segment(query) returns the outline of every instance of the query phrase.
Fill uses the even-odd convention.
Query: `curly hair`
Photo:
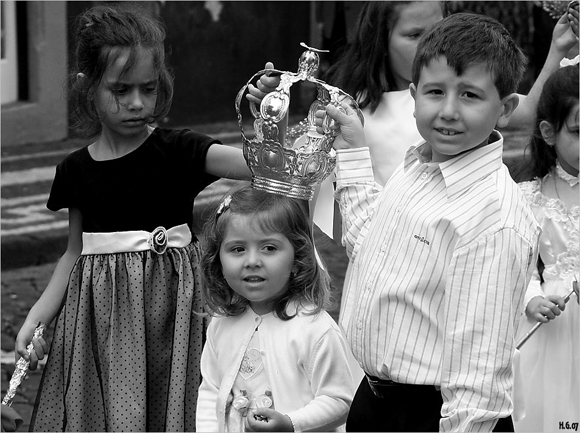
[[[274,310],[276,315],[283,320],[290,320],[295,315],[288,315],[286,308],[290,302],[296,302],[300,305],[311,304],[316,308],[309,310],[309,314],[315,314],[329,307],[331,299],[330,277],[317,256],[307,211],[307,203],[291,198],[254,189],[248,185],[231,193],[228,198],[229,204],[214,212],[205,225],[203,232],[203,254],[201,262],[204,280],[202,291],[207,309],[213,314],[228,316],[240,315],[250,303],[231,289],[223,276],[220,255],[220,249],[232,215],[250,215],[253,228],[268,233],[279,233],[287,237],[294,250],[294,266],[297,270],[294,276],[289,277],[288,289],[276,300]]]
[[[165,31],[161,23],[136,6],[128,4],[113,4],[93,7],[77,17],[75,24],[75,62],[69,76],[69,95],[73,125],[83,138],[93,138],[101,132],[101,118],[94,105],[93,98],[107,69],[127,48],[130,52],[129,57],[124,67],[122,74],[131,70],[137,60],[140,49],[147,49],[152,53],[155,71],[158,77],[157,100],[155,110],[149,122],[153,123],[156,119],[166,116],[170,108],[173,95],[173,78],[165,59]],[[78,74],[84,74],[83,80],[78,80]]]

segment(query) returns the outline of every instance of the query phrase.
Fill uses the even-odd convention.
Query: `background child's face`
[[[415,2],[405,5],[399,6],[399,15],[391,31],[388,44],[389,65],[393,75],[396,85],[396,90],[406,90],[410,85],[412,72],[411,68],[419,40],[422,34],[431,29],[434,24],[443,19],[441,2],[436,1],[430,1],[426,2]]]
[[[579,169],[580,152],[579,129],[579,107],[578,102],[567,117],[565,122],[560,130],[554,136],[550,141],[546,140],[549,144],[554,144],[558,160],[563,169],[570,174],[578,177]]]
[[[490,72],[482,65],[473,65],[467,68],[462,75],[458,76],[453,68],[447,65],[445,56],[433,60],[422,69],[417,87],[411,85],[411,92],[415,100],[415,116],[418,129],[423,138],[431,145],[433,152],[433,162],[443,162],[462,153],[487,144],[489,136],[496,125],[505,126],[513,110],[517,104],[517,96],[510,95],[502,100],[494,83]]]
[[[158,78],[155,72],[153,55],[150,50],[138,49],[138,56],[132,68],[121,76],[122,71],[130,55],[129,49],[124,49],[121,53],[106,70],[99,85],[95,97],[95,105],[102,118],[103,132],[111,132],[123,136],[131,136],[143,133],[147,126],[147,121],[154,113],[157,98]]]
[[[225,279],[230,287],[241,296],[250,301],[250,305],[257,314],[263,314],[272,311],[275,302],[281,295],[287,291],[290,275],[294,267],[295,252],[293,246],[285,235],[278,233],[264,233],[249,215],[240,215],[235,213],[229,216],[228,226],[220,250],[220,258]]]

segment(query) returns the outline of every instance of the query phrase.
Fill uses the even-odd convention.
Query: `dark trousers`
[[[382,398],[375,396],[368,383],[366,377],[364,377],[355,395],[348,417],[346,427],[347,431],[354,432],[433,432],[439,431],[440,412],[443,401],[440,391],[430,385],[398,385],[382,388],[385,394]],[[493,432],[514,432],[513,420],[509,417],[499,420]]]

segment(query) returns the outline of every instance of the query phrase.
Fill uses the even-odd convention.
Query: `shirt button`
[[[362,321],[358,321],[357,324],[357,329],[360,330],[362,329],[363,325],[362,326]]]
[[[428,174],[425,172],[423,172],[421,176],[422,179],[425,180],[428,178]]]

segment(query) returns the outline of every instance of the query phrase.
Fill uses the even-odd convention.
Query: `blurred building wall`
[[[167,118],[160,122],[169,127],[237,120],[234,105],[237,92],[255,72],[263,68],[266,61],[273,61],[276,67],[285,70],[296,71],[298,59],[303,50],[299,42],[310,43],[310,2],[304,1],[148,1],[136,2],[161,19],[166,25],[168,60],[175,74],[175,94],[172,108]],[[3,104],[1,116],[2,146],[17,145],[34,142],[54,142],[75,134],[69,130],[68,107],[65,84],[74,45],[72,30],[76,16],[101,1],[18,1],[20,13],[18,46],[25,57],[17,79],[26,82],[25,90],[16,101]]]
[[[255,73],[263,69],[266,61],[272,61],[277,69],[296,72],[300,54],[304,51],[299,42],[309,43],[310,2],[306,1],[168,1],[163,4],[160,14],[167,27],[168,60],[175,72],[175,89],[173,105],[167,119],[168,126],[187,125],[220,121],[236,121],[235,100],[237,93]],[[301,102],[292,95],[298,109]]]
[[[68,133],[66,90],[64,84],[67,70],[66,65],[67,54],[66,25],[66,1],[33,1],[31,2],[13,2],[16,10],[16,31],[5,37],[21,37],[17,51],[17,58],[9,60],[17,63],[17,79],[9,85],[18,87],[16,101],[1,104],[1,145],[6,146],[23,144],[31,142],[53,141],[65,138]],[[2,76],[3,81],[9,78]]]

